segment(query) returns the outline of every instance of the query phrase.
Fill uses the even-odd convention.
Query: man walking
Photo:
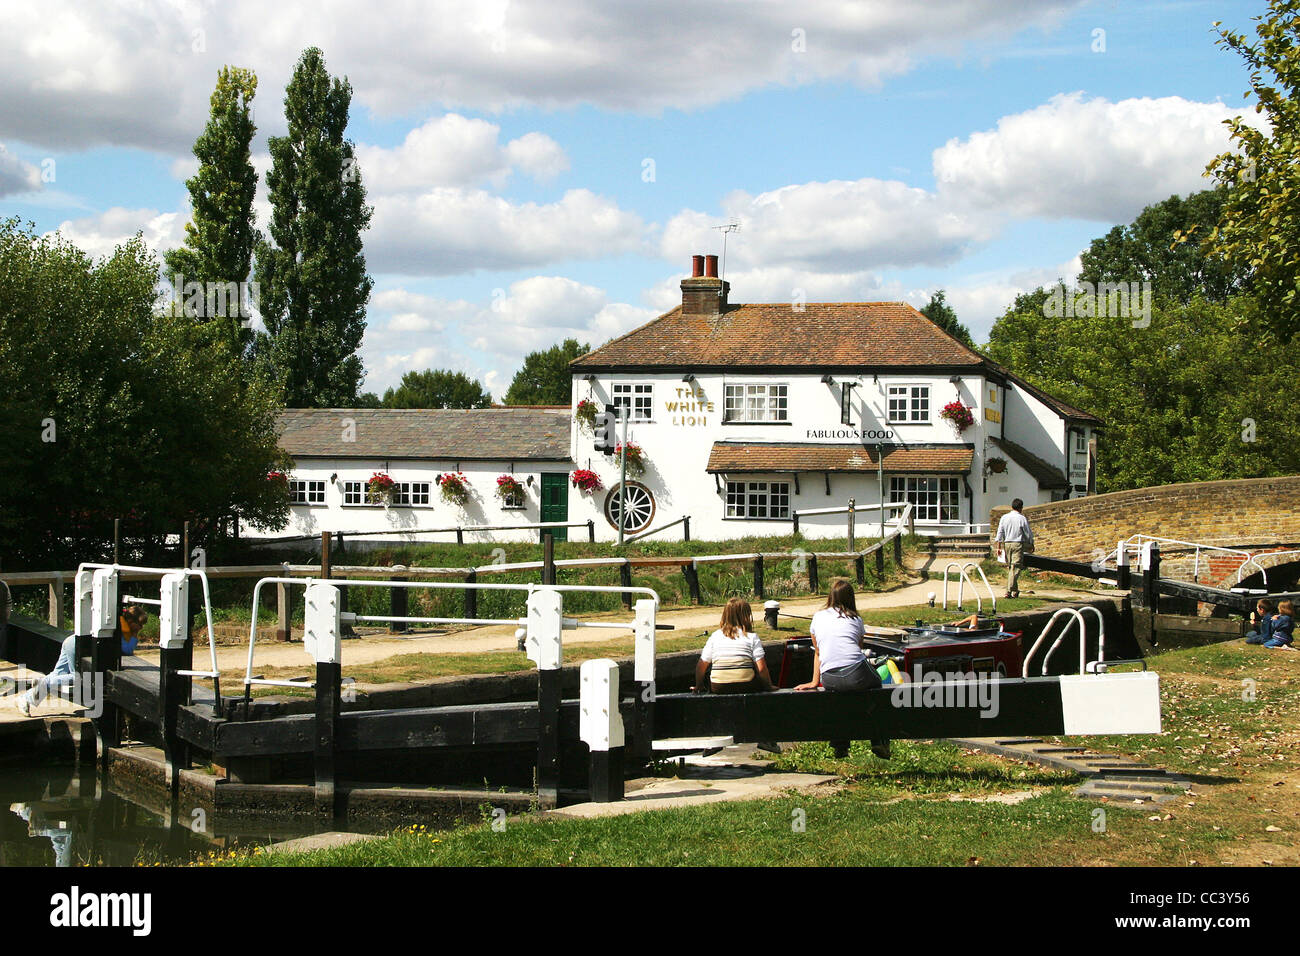
[[[1006,598],[1019,597],[1018,578],[1023,568],[1023,556],[1025,552],[1033,550],[1033,535],[1028,522],[1022,512],[1023,502],[1019,497],[1011,502],[1011,510],[1002,517],[997,530],[996,539],[999,559],[1005,559],[1008,569],[1008,580]]]

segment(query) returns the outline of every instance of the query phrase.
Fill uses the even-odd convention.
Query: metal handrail
[[[1050,618],[1037,639],[1023,659],[1022,666],[1022,678],[1028,678],[1030,663],[1034,655],[1057,620],[1064,615],[1073,615],[1068,619],[1057,644],[1063,638],[1068,631],[1071,623],[1078,623],[1080,632],[1080,673],[1084,673],[1086,653],[1084,647],[1084,637],[1085,629],[1082,616],[1078,609],[1068,607],[1057,610]],[[1043,675],[1046,676],[1046,659],[1043,668]]]
[[[1262,582],[1267,584],[1267,573],[1250,552],[1229,547],[1162,537],[1137,533],[1119,542],[1118,547],[1139,552],[1142,544],[1149,542],[1178,545],[1194,549],[1194,580],[1198,580],[1200,553],[1202,549],[1222,551],[1243,557],[1243,561],[1237,570],[1237,580],[1240,584],[1244,567],[1248,564],[1254,564],[1261,575]]]
[[[1086,622],[1082,619],[1085,612],[1090,611],[1095,614],[1099,623],[1099,638],[1098,659],[1092,664],[1098,664],[1104,662],[1105,625],[1104,618],[1099,609],[1091,605],[1085,605],[1077,610],[1079,614],[1080,640],[1080,654],[1081,674],[1085,673],[1089,665],[1085,663],[1086,657]],[[1051,656],[1064,638],[1068,630],[1068,625],[1048,650],[1043,660],[1043,675],[1046,676]]]
[[[992,611],[996,613],[996,596],[993,591],[982,568],[977,562],[965,562],[949,561],[944,570],[943,607],[947,611],[948,603],[948,576],[951,569],[957,568],[959,576],[958,584],[957,609],[962,609],[965,583],[969,583],[977,600],[977,613],[982,612],[982,602],[975,584],[967,575],[966,570],[973,567],[979,574],[990,596]]]
[[[268,577],[259,579],[253,591],[248,655],[244,683],[246,700],[252,684],[279,686],[312,686],[302,681],[287,682],[253,677],[253,664],[261,590],[264,584],[302,585],[325,584],[352,587],[376,587],[392,589],[497,590],[532,593],[542,588],[562,592],[644,594],[654,600],[657,614],[660,596],[653,589],[641,586],[544,585],[529,583],[411,582],[361,579]],[[353,615],[350,619],[394,622],[488,624],[525,626],[528,618],[454,618]],[[568,629],[579,627],[616,627],[624,629],[633,627],[616,622],[580,622],[573,618],[563,618],[563,628]]]
[[[180,573],[199,578],[202,584],[209,648],[211,671],[182,670],[177,672],[181,675],[214,680],[214,693],[219,704],[220,699],[219,684],[219,673],[213,629],[212,609],[209,584],[205,570],[186,567],[176,568],[161,568],[90,562],[84,562],[78,565],[77,572],[90,568],[107,569],[162,576],[167,574]]]

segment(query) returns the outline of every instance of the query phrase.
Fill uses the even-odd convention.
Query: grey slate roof
[[[1016,463],[1037,480],[1040,488],[1061,489],[1069,487],[1069,483],[1063,471],[1040,457],[1033,454],[1022,446],[1007,439],[990,437],[989,442],[1006,453]]]
[[[571,415],[568,407],[540,406],[518,406],[481,409],[287,409],[280,415],[280,446],[294,458],[358,458],[484,460],[534,460],[569,461]],[[355,421],[355,442],[343,442],[346,419]]]

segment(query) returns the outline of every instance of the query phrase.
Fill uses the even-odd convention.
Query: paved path
[[[491,625],[444,633],[417,632],[407,635],[375,634],[343,642],[344,664],[369,664],[398,655],[420,653],[477,653],[515,649],[514,627]],[[918,580],[886,592],[857,592],[857,606],[862,610],[926,604],[932,592],[941,597],[942,581]],[[720,606],[706,606],[664,610],[658,617],[659,622],[674,625],[673,637],[697,633],[703,645],[704,637],[719,625]],[[260,640],[256,646],[255,668],[306,666],[308,659],[301,642],[283,643]],[[230,645],[217,648],[218,667],[221,671],[244,670],[247,659],[247,645]],[[823,596],[782,600],[782,615],[810,616],[826,604]],[[567,645],[607,641],[621,633],[607,629],[581,629],[565,632],[564,639]],[[1077,599],[1088,592],[1060,589],[1041,589],[1021,592],[1026,596]],[[627,611],[583,616],[585,620],[631,620]],[[195,664],[206,667],[209,655],[201,640],[195,644]],[[157,665],[158,650],[149,648],[136,656]],[[762,601],[752,605],[756,619],[762,619]],[[949,594],[955,601],[955,589]]]

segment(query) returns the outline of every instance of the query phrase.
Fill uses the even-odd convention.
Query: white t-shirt
[[[860,618],[843,616],[836,609],[824,608],[813,615],[810,630],[815,638],[820,658],[820,667],[822,671],[841,668],[862,660],[864,655],[859,645],[864,633],[863,624]]]
[[[765,649],[756,633],[751,632],[737,638],[730,638],[719,629],[712,634],[701,653],[701,659],[713,665],[710,678],[714,683],[727,683],[727,670],[737,670],[736,676],[743,680],[751,680],[756,672],[756,663],[765,659]]]

